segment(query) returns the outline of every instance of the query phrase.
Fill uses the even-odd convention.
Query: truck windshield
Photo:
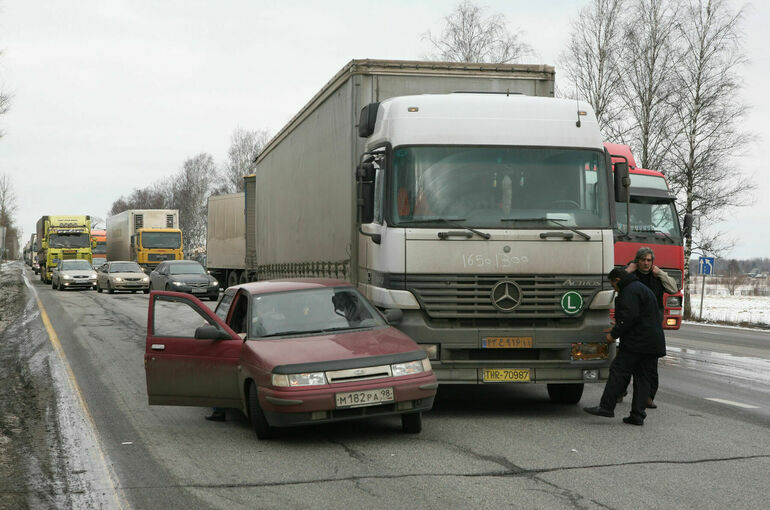
[[[610,228],[610,216],[605,158],[602,151],[580,149],[494,147],[423,146],[395,148],[393,153],[388,220],[394,225],[419,223],[441,225],[435,220],[444,219],[469,227],[508,228],[517,219],[544,219],[513,224],[517,228],[554,228],[554,224],[546,220],[549,214],[558,213],[559,220],[567,227],[596,228]]]
[[[96,241],[96,246],[92,248],[92,253],[95,254],[106,254],[106,241]]]
[[[85,248],[90,247],[90,237],[88,233],[75,233],[73,234],[51,234],[49,238],[49,246],[52,248]]]
[[[629,233],[632,237],[644,238],[646,242],[654,242],[659,238],[681,243],[681,235],[677,216],[673,201],[662,199],[646,199],[639,197],[632,197],[630,207],[631,227]],[[619,232],[626,233],[627,226],[627,218],[626,203],[617,202],[616,207],[616,227]]]
[[[142,232],[141,247],[148,249],[154,248],[171,249],[179,249],[181,245],[181,234],[178,232]]]

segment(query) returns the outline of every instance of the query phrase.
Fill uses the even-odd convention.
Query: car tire
[[[417,412],[413,413],[401,414],[402,430],[405,433],[416,434],[421,432],[422,428],[422,412]]]
[[[277,429],[269,425],[259,404],[257,389],[255,383],[251,381],[247,397],[249,417],[253,429],[260,440],[277,438],[278,434]]]
[[[219,297],[218,293],[217,295],[212,295],[208,296],[208,297],[210,301],[217,301]]]
[[[142,293],[143,292],[145,294],[149,294],[150,290],[151,289],[143,289]]]
[[[559,404],[577,404],[580,400],[582,396],[584,388],[584,383],[572,383],[570,384],[547,384],[547,388],[550,400],[554,403]]]
[[[102,293],[102,289],[98,282],[97,283],[96,289],[98,293]]]
[[[110,294],[114,294],[115,292],[116,291],[112,288],[110,283],[108,281],[107,286],[107,292]]]

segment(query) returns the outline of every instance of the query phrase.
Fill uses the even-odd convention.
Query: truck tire
[[[571,383],[569,384],[548,384],[547,388],[550,400],[554,403],[559,404],[577,404],[580,400],[582,396],[584,388],[584,383]]]
[[[244,271],[240,273],[239,279],[239,283],[242,284],[247,283],[250,281],[249,278],[248,271]]]
[[[240,278],[240,274],[238,271],[232,270],[234,271],[230,271],[227,277],[227,287],[231,287],[237,285],[239,282]]]
[[[416,434],[421,432],[422,426],[422,412],[416,412],[414,413],[401,414],[402,427],[402,431],[405,433]]]
[[[278,434],[277,429],[269,425],[259,404],[257,389],[255,383],[251,380],[247,396],[249,416],[253,429],[260,440],[277,438]]]

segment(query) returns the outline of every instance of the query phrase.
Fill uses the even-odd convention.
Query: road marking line
[[[759,409],[759,406],[755,406],[738,402],[717,398],[704,398],[707,400],[725,404],[743,408],[750,409]]]
[[[54,349],[57,353],[64,367],[67,376],[94,434],[97,451],[112,486],[112,493],[118,508],[126,509],[118,497],[117,485],[103,451],[96,432],[97,428],[77,382],[71,367],[61,345],[61,344],[44,307],[35,289],[24,275],[24,279],[27,285],[32,291],[40,311],[41,320],[49,336],[49,339]]]

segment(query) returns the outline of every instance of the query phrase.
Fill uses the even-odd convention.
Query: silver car
[[[117,291],[141,292],[149,293],[150,279],[136,262],[128,261],[110,261],[100,266],[97,270],[97,291],[101,292],[104,290],[111,294]]]
[[[97,284],[97,275],[87,260],[81,259],[59,261],[57,266],[53,269],[51,283],[53,289],[64,290],[68,288],[95,289]]]

